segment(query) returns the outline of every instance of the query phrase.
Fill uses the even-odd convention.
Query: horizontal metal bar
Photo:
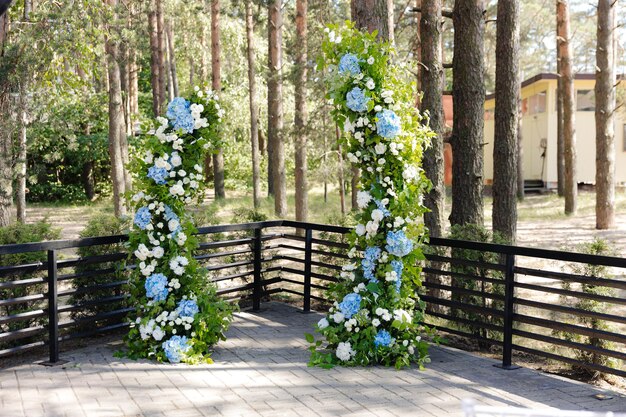
[[[419,323],[434,329],[448,333],[476,340],[482,342],[489,343],[493,345],[502,346],[503,344],[502,342],[494,339],[487,338],[458,330],[438,325],[431,324],[429,323],[423,322]]]
[[[206,254],[193,257],[197,260],[206,260],[211,259],[228,256],[232,256],[244,254],[252,254],[252,251],[249,249],[240,249],[242,250],[238,250],[223,252],[221,252]]]
[[[486,307],[477,306],[465,303],[444,299],[442,299],[426,295],[421,295],[420,298],[424,301],[428,303],[446,306],[454,308],[472,311],[482,314],[503,317],[504,313],[498,310]]]
[[[567,363],[591,370],[615,375],[623,377],[626,377],[626,371],[599,365],[592,364],[580,361],[567,357],[519,345],[514,344],[512,349],[519,351],[553,360]]]
[[[45,300],[46,298],[45,294],[34,294],[30,295],[1,300],[0,301],[0,307],[4,307],[12,305],[19,304],[28,303],[38,301]]]
[[[129,280],[121,280],[123,281],[118,281],[90,286],[85,286],[66,290],[58,292],[58,296],[67,296],[88,293],[92,293],[96,291],[100,291],[106,289],[118,288],[124,285],[128,284]]]
[[[70,274],[62,275],[58,276],[57,281],[62,282],[60,281],[65,281],[84,278],[88,278],[112,274],[113,276],[117,272],[116,268],[108,268],[104,269],[86,271],[74,274]]]
[[[335,242],[327,240],[312,238],[312,243],[314,244],[342,249],[349,249],[349,245],[345,243]]]
[[[288,227],[292,227],[302,229],[310,229],[314,231],[326,232],[342,234],[345,234],[351,231],[353,229],[347,227],[330,225],[313,223],[293,221],[291,220],[284,220],[281,222],[281,226]]]
[[[238,278],[242,278],[246,276],[252,275],[255,272],[252,270],[248,271],[247,271],[235,274],[213,278],[210,281],[214,283],[219,282],[236,279]]]
[[[515,286],[518,288],[523,288],[535,291],[543,292],[575,297],[616,304],[626,305],[626,299],[588,293],[580,291],[575,291],[538,285],[519,282],[515,282]]]
[[[537,333],[529,332],[517,329],[513,329],[513,334],[516,336],[544,342],[553,345],[561,346],[572,349],[576,349],[601,355],[626,360],[626,353],[598,347],[588,344],[579,343]]]
[[[0,325],[5,324],[12,322],[19,321],[32,320],[46,316],[46,311],[42,309],[37,309],[39,310],[34,310],[30,311],[13,314],[14,315],[2,316],[0,318]]]
[[[530,268],[516,267],[515,269],[515,273],[525,275],[558,280],[581,283],[587,283],[595,286],[608,287],[620,289],[626,289],[626,281],[615,279],[599,278],[553,271],[548,271]]]
[[[304,293],[289,289],[284,288],[283,287],[281,292],[284,292],[300,296],[304,297]],[[319,301],[326,302],[328,302],[328,300],[324,298],[316,296],[312,294],[311,293],[310,297]]]
[[[131,294],[123,294],[114,296],[101,298],[93,300],[85,301],[78,304],[68,304],[58,307],[59,313],[81,310],[88,307],[92,307],[100,305],[109,305],[117,303],[129,298]]]
[[[601,320],[626,324],[626,317],[587,310],[569,307],[559,304],[551,304],[518,298],[514,298],[514,303],[520,305],[541,309],[560,312],[574,316],[580,316],[596,318]]]
[[[227,264],[213,265],[208,266],[203,268],[210,272],[213,271],[217,271],[225,269],[234,268],[238,267],[251,265],[253,264],[253,260],[243,260],[245,261],[240,261]]]
[[[480,297],[484,299],[486,298],[495,300],[504,301],[504,295],[497,294],[475,290],[471,290],[459,287],[455,287],[432,282],[422,281],[422,286],[426,288],[433,288],[451,292],[454,293],[466,294],[475,296]]]
[[[497,285],[505,285],[504,279],[497,279],[472,275],[459,272],[448,271],[427,267],[423,267],[421,272],[443,276],[449,276],[454,278],[458,278],[468,280],[480,281]]]
[[[586,327],[539,318],[515,313],[513,319],[518,322],[551,329],[565,331],[571,333],[593,337],[595,337],[620,343],[626,343],[626,335],[616,333],[602,330],[593,329]]]
[[[0,351],[0,358],[12,355],[21,352],[46,345],[46,341],[41,340],[43,341],[39,341],[27,344],[1,350]]]
[[[33,273],[37,271],[43,270],[47,270],[47,262],[35,262],[37,263],[24,264],[20,265],[4,266],[0,266],[0,276],[4,276],[12,274],[28,274]]]
[[[78,258],[59,261],[57,264],[59,269],[67,268],[77,266],[83,266],[95,264],[99,264],[111,262],[116,262],[121,260],[128,259],[130,253],[124,252],[118,252],[116,253],[90,256]]]
[[[62,329],[74,326],[79,326],[85,323],[90,323],[102,320],[105,320],[121,316],[125,316],[136,309],[132,307],[127,307],[129,308],[125,308],[102,313],[92,316],[81,317],[81,318],[63,322],[59,323],[59,328]]]
[[[217,295],[221,295],[230,293],[235,292],[244,291],[253,289],[254,285],[254,283],[249,283],[244,285],[235,287],[231,287],[218,290],[217,291]]]
[[[245,245],[252,243],[253,239],[251,238],[243,238],[241,239],[236,239],[219,241],[215,242],[201,243],[198,248],[199,251],[203,250],[216,249],[220,248],[236,246]]]
[[[52,250],[57,250],[90,246],[96,246],[121,243],[128,241],[128,235],[117,235],[113,236],[108,236],[85,238],[66,240],[54,240],[50,241],[26,243],[18,244],[0,245],[0,255],[16,254],[21,253],[34,252]]]
[[[124,322],[118,323],[113,324],[103,327],[96,328],[92,330],[64,335],[59,338],[60,341],[65,341],[74,339],[79,338],[86,337],[115,330],[128,327],[130,323]]]
[[[444,256],[433,254],[425,254],[426,259],[431,262],[449,263],[453,265],[458,265],[467,266],[498,271],[505,272],[505,265],[497,264],[486,262],[475,261]]]
[[[324,256],[334,257],[342,259],[349,260],[350,258],[347,254],[324,251],[317,249],[312,249],[312,253]]]
[[[34,278],[19,280],[14,281],[0,282],[0,290],[7,290],[26,286],[30,286],[47,283],[47,278],[43,278]]]
[[[287,278],[281,277],[281,282],[286,282],[301,286],[304,286],[304,282],[291,279]],[[315,284],[311,283],[311,287],[314,288],[321,290],[328,290],[328,287]]]
[[[438,312],[430,310],[426,310],[425,313],[431,316],[440,318],[455,322],[464,324],[473,327],[478,328],[482,328],[502,333],[504,329],[503,326],[499,326],[494,324],[481,322],[452,316]]]
[[[47,327],[43,326],[37,326],[6,332],[0,333],[0,342],[5,342],[27,338],[36,336],[42,334],[47,334]]]

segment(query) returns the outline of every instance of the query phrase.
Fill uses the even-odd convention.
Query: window
[[[591,112],[595,111],[595,95],[594,90],[576,90],[576,110],[584,112]]]
[[[547,93],[544,91],[539,93],[522,100],[522,114],[524,115],[528,114],[532,115],[546,112],[546,99]]]

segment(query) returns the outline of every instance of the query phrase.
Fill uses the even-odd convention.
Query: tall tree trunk
[[[0,227],[4,227],[11,224],[13,198],[12,163],[13,156],[12,135],[12,123],[6,118],[0,118]],[[5,115],[10,115],[10,87],[8,79],[0,79],[0,114]],[[4,52],[5,44],[9,27],[9,17],[6,13],[0,17],[0,58],[4,59]]]
[[[453,150],[453,158],[452,207],[450,219],[452,225],[477,224],[483,226],[483,141],[485,88],[484,83],[484,20],[483,16],[484,4],[482,0],[455,0],[453,15],[454,31],[453,80],[453,99],[454,103],[453,130],[450,142]]]
[[[250,118],[251,122],[250,127],[251,150],[252,164],[253,200],[254,208],[259,210],[260,204],[260,162],[259,147],[258,106],[255,64],[254,37],[254,26],[252,10],[252,0],[246,0],[245,6],[246,16],[247,52],[248,66],[249,96]]]
[[[520,84],[519,75],[519,42],[520,10],[519,0],[499,0],[497,7],[496,73],[495,108],[495,131],[493,155],[493,205],[492,226],[494,232],[500,232],[510,243],[514,243],[516,239],[517,207],[517,158],[519,99]]]
[[[385,40],[394,41],[394,9],[393,0],[351,0],[351,16],[358,29],[366,30],[371,33],[376,30],[378,31],[378,37]]]
[[[307,74],[307,11],[308,5],[307,0],[296,0],[296,53],[295,62],[296,66],[295,89],[295,132],[296,136],[295,141],[295,212],[297,221],[307,221],[308,213],[307,156],[307,108],[306,104],[307,94],[306,88]]]
[[[129,89],[128,93],[129,97],[129,101],[131,118],[131,124],[134,120],[134,116],[138,115],[139,111],[138,102],[138,75],[139,69],[137,63],[137,52],[135,48],[131,47],[129,50],[129,63],[128,67]]]
[[[161,87],[160,86],[161,77],[160,72],[158,29],[156,5],[157,0],[151,0],[148,13],[149,38],[151,55],[151,78],[152,96],[153,100],[152,107],[154,117],[161,116],[160,107],[162,100],[160,96]]]
[[[596,102],[595,113],[596,135],[596,229],[608,229],[615,227],[615,151],[614,116],[616,103],[615,92],[616,83],[614,45],[615,41],[615,16],[616,0],[598,0],[597,23],[596,77],[595,92]]]
[[[281,7],[282,3],[280,0],[272,0],[269,4],[269,16],[268,20],[269,42],[268,105],[268,151],[270,151],[270,161],[268,165],[272,166],[272,176],[271,181],[274,194],[275,206],[275,215],[279,217],[287,216],[286,184],[283,127],[282,66],[282,28],[283,24]]]
[[[30,76],[27,70],[22,71],[19,89],[20,96],[19,103],[20,103],[19,110],[20,114],[18,138],[18,148],[17,159],[15,165],[17,190],[16,195],[17,221],[21,223],[26,223],[26,185],[27,163],[27,125],[28,97],[27,93],[28,83]],[[24,2],[23,18],[25,22],[29,21],[32,8],[32,1],[26,0]]]
[[[169,43],[169,39],[167,29],[167,24],[164,31],[165,45],[166,46],[164,56],[164,67],[166,76],[165,77],[166,92],[167,94],[168,102],[173,100],[175,96],[174,93],[174,89],[172,77],[170,56]]]
[[[190,57],[189,60],[189,84],[191,87],[195,86],[194,82],[195,72],[195,65],[194,61],[192,57]]]
[[[358,196],[360,177],[360,169],[353,165],[351,170],[352,174],[351,185],[351,211],[359,211],[357,195]]]
[[[207,68],[206,45],[206,35],[204,30],[201,31],[200,46],[201,51],[200,56],[200,63],[199,74],[200,84],[204,83],[207,75]]]
[[[523,201],[525,197],[524,182],[523,157],[523,139],[522,132],[523,122],[522,120],[521,99],[518,103],[518,120],[517,143],[517,197],[518,201]],[[519,94],[521,98],[521,90]]]
[[[158,45],[158,52],[159,74],[160,79],[159,82],[159,95],[160,99],[159,108],[159,113],[164,113],[166,103],[167,102],[166,89],[167,71],[166,73],[165,62],[167,53],[166,51],[164,19],[163,0],[156,0],[157,37]]]
[[[568,0],[557,0],[557,43],[560,50],[560,60],[559,65],[562,84],[563,104],[563,142],[564,168],[564,179],[565,215],[575,214],[577,209],[576,146],[575,115],[575,100],[574,79],[572,69],[572,54],[570,30],[569,5]]]
[[[115,215],[119,217],[126,215],[126,209],[123,198],[125,190],[125,178],[122,153],[121,148],[121,141],[124,136],[124,117],[122,105],[121,84],[121,79],[119,63],[118,61],[119,47],[107,34],[105,40],[105,46],[108,62],[109,94],[109,154],[111,161],[111,175],[113,186],[113,198]],[[114,9],[117,5],[117,0],[106,0],[107,4]]]
[[[169,21],[165,25],[166,33],[168,54],[169,56],[169,70],[171,75],[172,87],[174,97],[179,97],[179,88],[176,68],[175,47],[175,41],[173,32],[172,27]]]
[[[220,56],[221,52],[220,35],[220,5],[219,0],[212,0],[211,7],[211,47],[212,69],[212,89],[219,93],[221,90],[221,61]],[[223,151],[220,147],[212,156],[213,160],[214,178],[214,191],[216,200],[225,198],[224,169],[224,160]]]
[[[564,197],[564,173],[565,169],[564,154],[564,138],[563,97],[563,79],[559,75],[557,82],[557,192],[559,197]],[[561,57],[561,49],[559,46],[557,41],[557,74],[561,73],[560,65]],[[557,26],[557,39],[559,35]]]
[[[422,111],[430,113],[429,126],[436,135],[431,142],[431,147],[424,151],[423,165],[426,175],[432,182],[432,190],[425,197],[425,205],[430,211],[424,215],[424,221],[432,237],[442,237],[445,198],[443,142],[444,120],[442,98],[443,92],[442,73],[443,75],[441,26],[442,16],[442,0],[422,0],[421,8],[422,12],[420,25],[421,49],[421,63],[424,68],[421,71],[421,85],[424,93],[421,104]]]
[[[129,92],[130,88],[129,67],[129,54],[128,45],[125,43],[120,43],[120,59],[121,63],[120,68],[120,74],[122,94],[124,117],[125,135],[132,135],[132,129],[130,113],[130,99]]]

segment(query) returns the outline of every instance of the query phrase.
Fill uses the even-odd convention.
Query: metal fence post
[[[254,249],[254,273],[253,296],[253,311],[260,311],[261,296],[262,290],[262,276],[261,271],[262,267],[261,263],[262,259],[262,227],[255,228]]]
[[[505,298],[504,303],[503,346],[502,369],[516,369],[520,367],[512,366],[512,349],[514,302],[515,278],[515,254],[506,254],[505,273]]]
[[[59,362],[59,343],[58,314],[58,295],[57,280],[58,276],[57,271],[57,255],[56,250],[48,250],[47,254],[48,270],[48,292],[47,296],[48,300],[48,324],[49,336],[48,340],[49,348],[49,364],[51,365]]]
[[[308,228],[307,227],[305,235],[305,253],[304,276],[304,291],[303,312],[310,312],[311,296],[311,273],[312,251],[312,229]]]

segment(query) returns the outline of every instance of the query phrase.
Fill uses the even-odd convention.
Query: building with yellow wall
[[[523,169],[525,182],[542,181],[544,188],[553,189],[557,187],[557,74],[539,74],[523,82],[521,87]],[[575,118],[577,161],[577,182],[582,183],[595,184],[595,135],[594,94],[595,76],[591,74],[578,74],[575,78],[574,86],[576,91],[576,114]],[[485,124],[484,133],[485,137],[484,156],[485,184],[491,184],[493,179],[493,155],[495,98],[491,94],[485,101]],[[615,151],[616,183],[626,184],[626,114],[623,109],[617,111],[615,117]]]

